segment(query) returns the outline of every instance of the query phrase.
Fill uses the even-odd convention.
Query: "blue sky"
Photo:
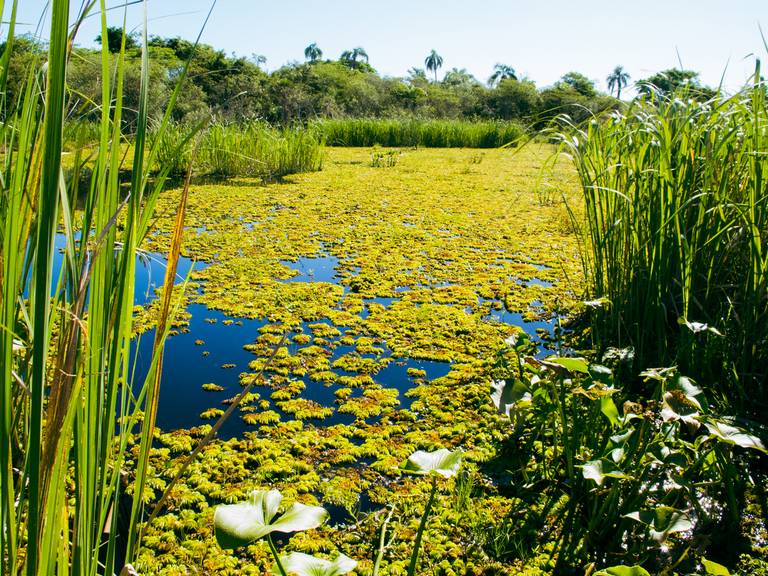
[[[615,65],[622,64],[635,81],[662,69],[678,66],[678,56],[684,67],[700,72],[703,83],[717,86],[725,70],[726,86],[733,90],[740,86],[754,67],[754,54],[768,60],[757,25],[762,24],[768,35],[768,0],[476,0],[388,0],[381,2],[352,2],[345,0],[218,0],[202,41],[243,57],[258,53],[267,57],[266,67],[272,70],[294,60],[303,60],[303,48],[316,41],[327,57],[336,58],[343,50],[361,46],[369,53],[371,64],[383,75],[404,76],[410,67],[421,66],[433,47],[444,59],[443,73],[452,67],[465,68],[483,82],[490,76],[495,62],[506,63],[541,86],[550,85],[571,69],[583,73],[605,88],[605,77]],[[200,0],[148,0],[149,34],[195,38],[211,3]],[[46,3],[42,0],[20,0],[20,20],[26,24],[21,30],[33,32]],[[98,32],[98,18],[91,18],[79,35],[79,44],[91,47]],[[141,23],[142,7],[130,7],[128,13],[129,28]],[[122,24],[122,9],[110,12],[110,24]],[[122,3],[108,0],[108,7]],[[71,0],[76,8],[81,0]]]

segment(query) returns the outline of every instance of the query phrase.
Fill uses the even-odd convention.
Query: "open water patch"
[[[338,283],[339,277],[336,270],[339,264],[339,258],[331,255],[323,255],[312,257],[299,257],[297,261],[281,260],[281,264],[297,272],[293,277],[280,281],[284,282],[321,282],[334,284]]]
[[[134,291],[134,305],[146,305],[157,297],[157,288],[161,287],[164,281],[167,265],[167,256],[160,253],[144,251],[138,251],[136,257]],[[67,244],[66,234],[58,233],[54,236],[53,269],[60,271],[55,274],[51,289],[51,295],[54,295],[64,263]],[[182,256],[178,260],[176,275],[176,282],[184,281],[193,270],[201,270],[208,265]],[[28,297],[31,280],[31,274],[27,279],[23,295],[24,299]],[[74,240],[79,241],[81,235],[76,231]]]

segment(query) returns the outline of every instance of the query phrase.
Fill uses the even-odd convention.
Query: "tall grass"
[[[519,123],[495,121],[474,122],[455,120],[415,120],[379,119],[328,119],[315,121],[311,126],[321,134],[329,146],[357,146],[366,147],[376,145],[395,147],[415,146],[434,147],[496,148],[516,142],[524,135],[525,130]]]
[[[631,104],[626,111],[569,131],[563,138],[565,149],[572,155],[582,184],[586,215],[584,233],[584,266],[594,298],[605,298],[607,308],[597,312],[594,328],[599,343],[634,346],[637,367],[679,364],[684,372],[712,385],[710,395],[725,397],[758,415],[766,406],[766,381],[768,374],[768,192],[764,175],[768,172],[768,116],[766,92],[758,61],[753,84],[731,98],[720,97],[704,103],[689,99],[683,94],[668,98],[657,96]]]
[[[196,173],[224,177],[241,176],[262,178],[266,180],[274,180],[295,173],[321,170],[324,154],[323,140],[316,132],[298,128],[278,129],[261,122],[250,122],[242,124],[231,124],[213,123],[202,134],[195,163]],[[180,173],[188,166],[192,148],[187,146],[181,155],[177,149],[177,143],[190,130],[182,125],[174,125],[164,132],[163,138],[157,138],[160,152],[157,160],[161,166],[171,166],[173,171]]]
[[[112,105],[101,107],[95,152],[82,210],[75,210],[80,170],[85,159],[75,150],[74,169],[66,174],[62,171],[68,59],[73,40],[69,35],[91,12],[101,17],[101,37],[108,37],[105,0],[85,2],[74,24],[69,21],[69,2],[54,0],[50,3],[51,25],[46,62],[33,62],[27,72],[25,90],[17,102],[3,101],[0,129],[2,149],[0,212],[0,499],[0,572],[5,575],[90,575],[115,573],[121,540],[133,545],[131,537],[141,517],[145,468],[136,473],[131,519],[120,518],[128,532],[118,535],[118,508],[132,434],[139,426],[143,439],[131,457],[145,462],[151,446],[157,373],[166,332],[162,317],[154,349],[153,368],[135,397],[132,384],[131,343],[136,251],[147,231],[154,205],[168,172],[162,168],[150,184],[149,167],[155,165],[156,148],[147,148],[146,109],[148,73],[146,34],[143,39],[142,92],[128,195],[122,191],[119,180],[125,137],[121,130],[125,46],[119,55],[116,69],[111,64],[106,41],[102,50],[102,101]],[[16,1],[9,12],[6,50],[0,59],[0,92],[5,93],[6,71],[13,44]],[[62,233],[66,241],[61,267],[54,266],[53,246],[56,233]],[[168,260],[171,271],[179,255],[176,241]]]

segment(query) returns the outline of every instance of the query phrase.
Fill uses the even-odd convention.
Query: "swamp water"
[[[187,308],[190,318],[187,328],[170,336],[166,345],[157,425],[166,431],[193,427],[214,420],[203,420],[199,415],[210,408],[226,409],[225,400],[233,398],[242,390],[239,374],[249,371],[249,364],[257,357],[245,347],[253,344],[268,321],[264,319],[235,318],[201,304],[191,303]],[[405,394],[418,383],[409,371],[417,370],[424,374],[423,380],[430,381],[446,376],[452,367],[449,362],[394,358],[387,365],[371,375],[375,383],[398,392],[399,409],[410,409],[414,400]],[[137,256],[135,294],[135,305],[146,305],[157,297],[157,288],[162,285],[167,261],[163,254],[147,252]],[[281,282],[319,282],[339,284],[340,279],[337,273],[340,258],[322,253],[316,257],[300,257],[296,262],[280,261],[286,266],[296,271],[296,275]],[[341,413],[334,409],[338,404],[334,386],[300,376],[305,387],[300,396],[334,412],[325,419],[307,419],[319,425],[352,424],[354,415]],[[492,308],[485,320],[521,327],[536,340],[540,334],[553,335],[552,321],[525,321],[522,314]],[[149,369],[155,330],[149,330],[136,339],[134,346],[136,386],[140,386]],[[340,344],[346,330],[325,319],[317,322],[305,322],[288,336],[310,331],[309,324],[325,323],[339,331],[339,336],[330,338],[331,364],[345,355],[355,353],[355,346]],[[226,439],[237,437],[254,428],[244,422],[240,414],[229,418],[219,431],[219,437]],[[201,270],[207,265],[181,256],[177,270],[177,280],[183,280],[194,270]],[[369,317],[371,304],[389,307],[401,297],[364,298],[361,319]],[[60,266],[63,260],[64,234],[57,234],[55,241],[55,266]],[[385,351],[379,354],[359,354],[361,358],[376,360],[391,357],[391,351],[381,344],[376,345]],[[251,390],[264,398],[269,398],[272,388],[258,385]],[[272,402],[272,407],[283,421],[294,418]],[[214,384],[224,389],[216,392],[204,391],[203,384]],[[340,376],[355,376],[355,373],[336,368],[334,372]],[[289,339],[285,342],[290,353],[295,353],[298,347]],[[363,388],[354,388],[350,398],[361,397]],[[493,305],[496,301],[479,298],[478,305]],[[409,288],[396,289],[397,294],[405,294]],[[371,417],[365,421],[372,424],[377,418]],[[345,295],[350,287],[343,285]]]

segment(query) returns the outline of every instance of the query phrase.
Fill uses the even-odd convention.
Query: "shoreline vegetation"
[[[8,576],[231,574],[531,575],[768,574],[766,475],[768,343],[768,98],[758,59],[753,78],[734,96],[700,85],[694,72],[670,69],[640,81],[632,103],[618,99],[630,79],[619,66],[608,77],[614,99],[576,71],[565,74],[553,87],[539,88],[503,64],[485,84],[456,68],[437,79],[443,60],[435,50],[405,79],[378,76],[362,47],[325,61],[317,44],[306,47],[306,59],[267,74],[259,63],[178,38],[148,38],[108,26],[104,6],[88,1],[72,22],[66,1],[53,0],[48,44],[15,34],[16,1],[5,6],[0,62],[0,384],[0,571]],[[137,269],[149,254],[166,254],[164,277],[144,305],[135,305]],[[101,50],[77,48],[69,34],[89,14],[101,18]],[[177,429],[161,430],[162,412],[194,398],[205,406]],[[215,436],[231,417],[244,431],[223,440]]]

